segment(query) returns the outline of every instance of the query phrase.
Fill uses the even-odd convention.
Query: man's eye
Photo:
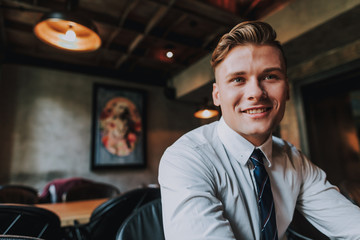
[[[266,75],[264,79],[266,80],[270,80],[277,79],[279,78],[275,75],[268,75],[267,76]]]
[[[233,82],[237,83],[241,83],[246,81],[245,80],[244,78],[235,78],[234,77]]]

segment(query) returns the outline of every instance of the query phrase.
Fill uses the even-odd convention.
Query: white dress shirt
[[[260,239],[260,230],[259,213],[256,198],[256,187],[253,176],[253,167],[249,158],[255,147],[249,142],[234,131],[222,120],[198,128],[184,135],[165,151],[159,166],[159,182],[161,187],[164,230],[166,239],[170,240],[215,239]],[[260,148],[267,160],[265,166],[269,175],[275,204],[277,227],[279,239],[286,239],[285,232],[292,220],[295,207],[317,228],[326,235],[333,238],[354,239],[360,239],[360,209],[349,201],[339,193],[337,188],[329,183],[324,172],[312,163],[298,150],[294,146],[283,140],[275,137],[270,137]]]

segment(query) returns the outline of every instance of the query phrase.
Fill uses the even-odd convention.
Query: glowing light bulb
[[[70,28],[65,34],[64,38],[63,39],[70,42],[74,42],[76,39],[76,33]]]
[[[208,118],[211,117],[212,114],[211,113],[209,110],[205,109],[202,113],[202,115],[204,118]]]
[[[172,58],[173,56],[173,52],[169,51],[166,53],[166,55],[168,58]]]

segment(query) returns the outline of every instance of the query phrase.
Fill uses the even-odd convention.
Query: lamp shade
[[[209,102],[207,98],[206,99],[205,97],[204,102],[200,107],[194,114],[195,117],[197,118],[204,119],[208,119],[216,116],[220,113],[219,112],[214,105]]]
[[[79,52],[88,52],[97,50],[101,45],[101,40],[97,33],[95,25],[92,22],[82,18],[77,18],[63,13],[56,12],[45,15],[40,21],[34,28],[34,32],[37,37],[42,41],[54,47],[65,50]]]
[[[194,114],[194,115],[196,118],[205,119],[211,118],[216,116],[220,113],[217,110],[213,109],[203,109],[196,111]]]

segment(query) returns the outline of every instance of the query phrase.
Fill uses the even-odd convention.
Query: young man
[[[166,150],[161,160],[159,170],[159,181],[161,188],[165,237],[170,240],[213,239],[283,239],[294,214],[295,207],[317,228],[326,235],[333,238],[360,239],[360,209],[342,196],[335,187],[327,181],[325,173],[311,162],[298,150],[288,142],[272,136],[272,131],[279,123],[283,117],[286,102],[289,98],[289,89],[284,56],[282,49],[271,26],[262,22],[244,22],[239,24],[221,38],[213,54],[211,63],[214,69],[216,81],[213,86],[213,98],[214,104],[221,107],[222,117],[219,121],[201,127],[186,134]]]

